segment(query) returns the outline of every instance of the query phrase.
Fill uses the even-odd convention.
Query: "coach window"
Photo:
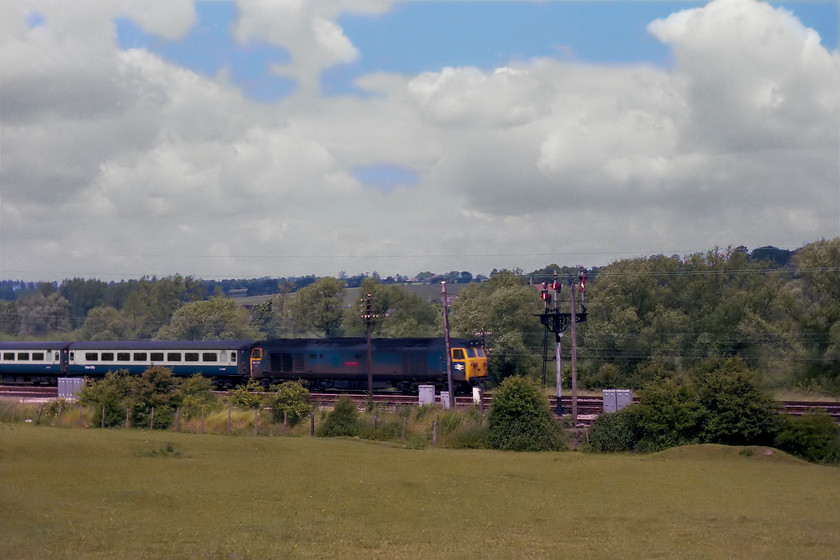
[[[218,360],[218,354],[213,352],[204,352],[206,353],[202,353],[202,361],[205,362],[217,362]]]
[[[198,362],[199,360],[199,353],[195,352],[188,352],[183,355],[186,362]]]
[[[156,362],[163,361],[164,359],[164,354],[161,352],[152,352],[150,357],[151,361]]]
[[[236,353],[231,351],[230,360],[232,363],[236,363]]]
[[[181,353],[177,352],[169,352],[171,353],[167,353],[167,361],[172,362],[179,362],[183,359]]]
[[[60,357],[59,351],[58,353],[57,350],[54,354],[54,361],[59,361]]]
[[[103,352],[101,356],[101,360],[104,361],[114,361],[114,353],[112,352]]]
[[[27,352],[19,352],[17,355],[18,360],[21,361],[29,361],[31,355]]]
[[[133,360],[135,361],[139,361],[143,362],[147,361],[148,357],[147,353],[143,352],[137,352],[133,354]]]
[[[45,354],[42,352],[36,352],[32,354],[32,359],[35,361],[41,361],[45,360]]]
[[[98,361],[98,353],[94,352],[88,352],[86,353],[85,354],[85,359],[88,361]]]
[[[126,352],[120,352],[122,353],[117,353],[117,361],[126,362],[130,361],[130,353]]]
[[[14,361],[15,359],[15,353],[11,352],[5,352],[7,353],[3,353],[3,359],[6,360]]]

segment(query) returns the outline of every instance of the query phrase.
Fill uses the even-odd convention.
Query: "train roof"
[[[155,350],[159,349],[184,350],[209,350],[216,349],[229,350],[247,348],[252,346],[253,342],[248,340],[216,341],[209,340],[201,341],[158,341],[146,340],[144,341],[90,341],[70,343],[70,349],[85,350]]]
[[[67,341],[0,341],[0,349],[8,350],[11,349],[36,350],[43,350],[62,349],[66,347],[71,343]]]
[[[366,338],[360,337],[348,337],[350,338],[294,339],[274,339],[255,343],[259,346],[266,348],[276,347],[291,348],[336,347],[349,347],[366,346]],[[445,341],[443,337],[436,338],[373,338],[371,342],[374,347],[382,349],[393,348],[415,348],[419,349],[444,347]],[[478,345],[477,341],[459,338],[450,338],[452,347]]]

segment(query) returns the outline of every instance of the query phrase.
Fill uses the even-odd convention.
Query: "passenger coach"
[[[190,376],[198,373],[212,378],[220,385],[228,384],[235,385],[249,378],[248,354],[253,343],[249,341],[135,341],[123,342],[105,341],[72,343],[65,350],[67,354],[67,375],[72,376],[85,376],[94,377],[103,376],[110,371],[125,370],[132,374],[141,374],[151,366],[161,366],[169,369],[177,376]]]
[[[0,383],[39,384],[54,384],[56,378],[66,375],[66,368],[62,361],[62,355],[70,344],[67,342],[0,342]]]

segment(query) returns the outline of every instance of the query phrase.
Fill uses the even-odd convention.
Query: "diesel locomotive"
[[[126,371],[131,374],[140,374],[153,365],[169,368],[176,376],[202,375],[212,379],[220,387],[231,387],[252,379],[266,386],[288,380],[301,380],[314,390],[363,390],[367,388],[368,361],[366,340],[362,338],[328,338],[324,339],[278,339],[266,341],[162,341],[48,342],[0,342],[0,383],[55,385],[59,377],[101,377],[111,371]],[[416,392],[418,385],[429,384],[442,388],[447,387],[447,364],[444,338],[405,338],[401,339],[373,339],[371,347],[372,376],[375,390],[394,388],[404,392]],[[487,357],[478,342],[462,339],[451,339],[450,357],[453,381],[459,391],[485,383],[487,376]]]

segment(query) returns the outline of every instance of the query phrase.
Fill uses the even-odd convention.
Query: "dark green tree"
[[[494,392],[493,402],[488,415],[489,435],[491,445],[497,449],[517,451],[541,451],[558,450],[564,447],[562,430],[552,415],[547,398],[543,395],[539,386],[532,380],[519,376],[507,377]]]
[[[335,278],[328,277],[321,279],[310,285],[295,292],[288,306],[290,318],[297,332],[301,334],[320,334],[326,336],[340,336],[343,317],[343,309],[344,285],[342,281]]]
[[[773,400],[768,392],[763,389],[757,375],[748,368],[742,360],[741,359],[713,360],[699,366],[693,371],[699,404],[704,408],[704,421],[701,432],[701,439],[706,442],[733,445],[746,445],[771,444],[776,428],[777,417]]]
[[[207,300],[191,302],[184,305],[174,312],[170,320],[157,332],[157,338],[163,340],[228,340],[251,339],[256,338],[257,333],[249,324],[249,314],[245,308],[237,304],[234,300],[222,297],[213,297]]]

